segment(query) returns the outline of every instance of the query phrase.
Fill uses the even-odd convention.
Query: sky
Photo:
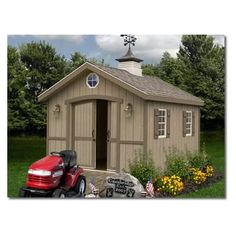
[[[93,57],[100,59],[104,59],[105,63],[115,67],[118,65],[115,59],[125,55],[127,48],[123,44],[123,38],[120,37],[120,35],[8,35],[8,44],[13,46],[18,47],[23,43],[27,43],[33,41],[38,41],[43,40],[55,47],[58,54],[63,55],[69,60],[71,54],[77,51],[91,59]],[[181,39],[182,35],[136,35],[137,40],[135,47],[131,48],[136,57],[143,59],[145,64],[149,64],[150,63],[154,64],[159,63],[162,56],[165,51],[169,52],[173,57],[175,57],[181,43]],[[214,35],[215,43],[222,45],[224,45],[224,36],[220,35]]]

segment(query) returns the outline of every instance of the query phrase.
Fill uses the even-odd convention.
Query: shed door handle
[[[109,129],[107,132],[107,142],[109,142],[110,141],[111,133]]]
[[[93,128],[92,133],[92,137],[93,141],[96,141],[95,136],[95,130]]]

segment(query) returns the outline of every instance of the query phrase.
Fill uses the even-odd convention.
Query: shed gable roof
[[[192,95],[156,77],[148,76],[140,76],[134,75],[125,70],[108,67],[100,65],[96,65],[86,62],[75,70],[52,86],[37,97],[39,101],[46,101],[55,93],[66,86],[75,79],[75,77],[83,71],[87,69],[99,74],[114,83],[137,95],[145,100],[158,101],[186,104],[203,106],[203,101],[199,98]]]

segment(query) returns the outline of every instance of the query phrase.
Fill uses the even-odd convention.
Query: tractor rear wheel
[[[65,198],[65,191],[61,189],[57,189],[53,192],[52,197],[55,198]]]
[[[80,176],[79,177],[75,186],[75,191],[77,194],[80,193],[82,197],[82,194],[83,196],[86,190],[86,178],[82,175]]]

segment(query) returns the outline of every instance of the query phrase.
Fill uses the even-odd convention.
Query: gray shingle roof
[[[192,95],[164,81],[159,78],[150,76],[139,76],[132,74],[125,70],[94,64],[86,62],[68,75],[62,79],[45,91],[38,96],[38,100],[43,102],[48,100],[52,95],[62,89],[74,80],[76,79],[78,74],[87,69],[93,71],[97,73],[101,73],[113,82],[142,98],[145,100],[154,101],[159,101],[173,103],[185,104],[201,106],[205,103],[199,98]]]
[[[120,69],[98,65],[96,64],[95,66],[108,73],[118,78],[128,84],[140,90],[144,93],[148,95],[162,97],[185,100],[203,104],[203,101],[199,98],[189,93],[184,91],[173,85],[164,81],[157,77],[148,76],[144,75],[145,76],[139,76],[132,74],[127,71]]]

